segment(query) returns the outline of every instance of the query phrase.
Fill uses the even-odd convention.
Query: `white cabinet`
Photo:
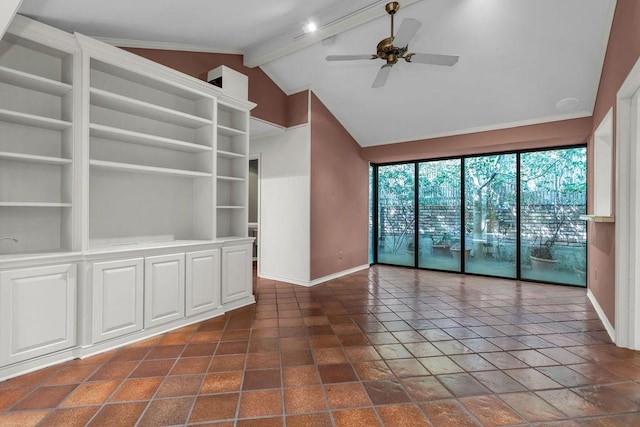
[[[103,262],[94,263],[93,268],[93,279],[92,283],[93,291],[93,342],[98,342],[117,337],[143,329],[143,273],[144,263],[142,258],[135,259]]]
[[[185,313],[185,254],[172,254],[145,258],[144,301],[144,327],[147,328],[183,318]]]
[[[29,359],[73,347],[76,342],[76,264],[66,264],[4,271],[0,272],[0,366]]]
[[[186,315],[189,316],[215,309],[220,306],[220,249],[217,248],[209,250],[186,253]]]
[[[251,271],[252,265],[252,248],[250,244],[242,244],[242,245],[222,247],[222,303],[224,304],[250,296],[252,292],[252,275]]]

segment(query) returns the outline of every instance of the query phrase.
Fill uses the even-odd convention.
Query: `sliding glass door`
[[[374,170],[375,178],[371,183],[376,191],[375,242],[375,262],[388,264],[573,285],[586,286],[586,223],[578,218],[586,212],[586,147],[578,147],[529,152],[518,152],[376,166]]]
[[[368,260],[369,264],[373,264],[375,260],[374,253],[374,223],[375,219],[374,214],[375,192],[376,194],[375,185],[375,171],[374,167],[370,163],[369,168],[369,218],[368,229],[369,233],[368,250]]]
[[[461,184],[461,159],[455,159],[418,163],[419,221],[418,233],[419,247],[419,267],[441,270],[460,272],[461,268],[460,258],[455,256],[454,242],[459,241],[461,226],[461,199],[460,194]]]
[[[586,148],[573,148],[571,149],[533,152],[521,154],[520,162],[521,176],[520,182],[521,198],[521,276],[526,279],[549,282],[558,282],[586,286],[586,222],[579,220],[579,216],[586,213]]]
[[[458,242],[456,247],[459,254],[464,254],[465,264],[464,272],[512,278],[517,277],[516,258],[516,238],[517,234],[516,219],[516,154],[501,154],[497,155],[464,158],[465,192],[465,221],[464,252],[462,248],[462,242]]]
[[[377,247],[378,262],[397,265],[415,266],[415,211],[414,207],[415,201],[415,164],[405,164],[382,166],[378,167],[378,225],[377,234],[378,238]]]

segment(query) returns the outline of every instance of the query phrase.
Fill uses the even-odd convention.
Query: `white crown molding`
[[[183,51],[208,53],[227,54],[241,55],[244,53],[238,50],[224,49],[219,49],[197,45],[182,44],[176,43],[149,41],[101,37],[92,37],[113,46],[130,48],[153,49],[160,50]]]
[[[437,133],[400,140],[382,142],[378,144],[362,145],[358,142],[362,148],[366,148],[392,144],[397,144],[432,139],[463,135],[467,134],[478,133],[500,130],[519,127],[549,123],[580,118],[591,117],[593,113],[589,111],[580,111],[578,112],[565,114],[525,120],[497,124],[464,129],[448,132]]]

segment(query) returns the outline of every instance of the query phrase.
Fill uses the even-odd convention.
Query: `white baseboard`
[[[614,343],[616,342],[615,335],[615,330],[608,319],[595,297],[589,288],[587,291],[587,296],[590,301],[603,324],[610,338]]]
[[[64,362],[75,358],[73,353],[74,349],[72,348],[51,354],[20,362],[4,367],[0,368],[0,382],[12,378]]]
[[[335,279],[369,268],[369,264],[365,264],[353,268],[336,273],[319,278],[311,281],[309,286],[313,286]]]
[[[306,281],[277,276],[269,274],[259,273],[259,277],[265,279],[278,281],[306,287],[312,287],[322,283],[348,275],[365,269],[369,268],[369,264],[359,266],[329,275],[309,281]]]
[[[283,277],[266,273],[263,273],[259,272],[258,277],[265,279],[277,281],[306,287],[310,286],[309,282],[296,279],[286,278],[288,277]]]

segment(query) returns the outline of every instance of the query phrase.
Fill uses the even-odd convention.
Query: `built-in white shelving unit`
[[[219,102],[217,112],[216,189],[217,196],[216,229],[218,237],[238,237],[247,235],[248,211],[248,142],[249,116],[247,111]]]
[[[74,151],[77,101],[74,90],[78,80],[77,66],[78,48],[72,35],[61,33],[45,37],[37,31],[30,32],[31,23],[20,16],[13,27],[0,42],[0,235],[18,240],[0,239],[0,256],[11,254],[70,251],[76,247],[73,236],[75,202],[74,191],[74,170],[77,159]]]
[[[0,238],[0,285],[0,306],[0,380],[75,357],[97,353],[209,318],[253,302],[251,273],[251,239],[247,237],[248,151],[249,111],[255,104],[227,96],[221,89],[115,47],[78,34],[72,35],[18,15],[0,43]],[[42,326],[42,318],[53,321],[51,328]]]
[[[129,239],[139,236],[171,235],[177,240],[196,240],[211,241],[215,240],[214,213],[214,148],[215,144],[214,117],[215,96],[194,85],[169,79],[156,71],[160,66],[141,59],[135,64],[137,57],[86,38],[79,38],[83,47],[88,54],[89,130],[89,202],[88,247],[92,249],[98,246],[95,242],[108,240],[117,242],[118,238]]]

